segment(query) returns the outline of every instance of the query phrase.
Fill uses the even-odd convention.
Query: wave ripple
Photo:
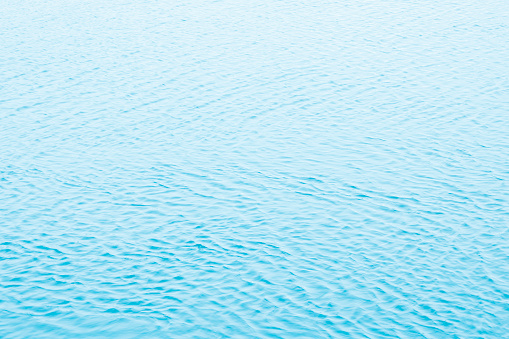
[[[504,1],[323,1],[152,1],[148,0],[28,1],[2,0],[0,22],[0,332],[1,338],[420,338],[504,338],[509,332],[509,189],[509,144],[507,60],[508,17]]]

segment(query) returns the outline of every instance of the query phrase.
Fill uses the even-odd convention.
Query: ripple
[[[418,2],[322,1],[273,2],[195,1],[183,4],[125,0],[74,2],[40,0],[32,3],[5,1],[0,30],[2,45],[0,83],[0,337],[5,338],[232,338],[349,338],[418,337],[504,338],[509,331],[509,271],[508,206],[509,153],[506,92],[507,22],[501,1],[432,1],[425,6]]]

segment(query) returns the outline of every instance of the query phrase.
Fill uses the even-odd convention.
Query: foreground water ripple
[[[99,1],[0,1],[0,338],[505,338],[509,332],[509,156],[508,7],[505,1],[321,1],[179,1],[123,0]]]

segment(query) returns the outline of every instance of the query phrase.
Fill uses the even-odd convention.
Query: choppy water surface
[[[509,194],[508,5],[506,1],[378,1],[262,0],[178,1],[120,0],[96,1],[1,1],[0,32],[0,337],[5,338],[443,338],[505,338],[509,332]]]

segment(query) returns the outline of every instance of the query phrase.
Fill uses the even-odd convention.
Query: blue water
[[[509,4],[502,0],[418,0],[177,1],[125,0],[0,0],[0,338],[509,338]]]

